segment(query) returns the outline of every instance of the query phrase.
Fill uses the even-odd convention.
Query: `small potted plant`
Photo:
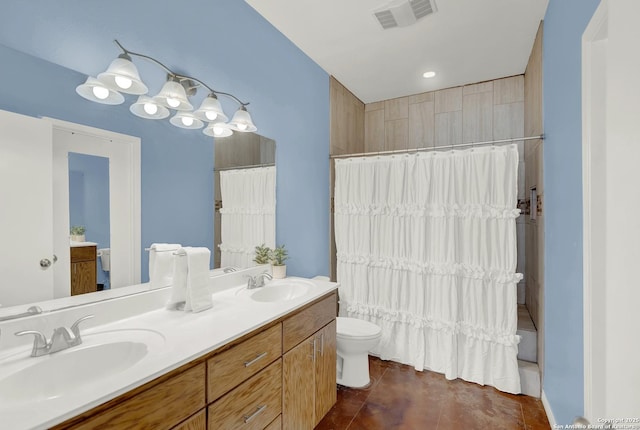
[[[86,228],[83,226],[72,226],[70,230],[70,237],[71,241],[78,242],[84,242],[85,240],[85,236]]]
[[[271,252],[270,258],[272,266],[272,275],[274,279],[282,279],[286,277],[286,266],[284,262],[288,259],[288,253],[284,245],[280,245],[273,250]]]
[[[259,265],[265,264],[269,264],[271,260],[271,254],[272,250],[263,243],[263,244],[255,247],[255,255],[254,262]]]

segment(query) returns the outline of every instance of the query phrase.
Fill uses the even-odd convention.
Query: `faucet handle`
[[[39,331],[31,330],[26,330],[24,331],[20,331],[15,333],[16,336],[33,335],[35,336],[31,356],[34,357],[40,355],[40,352],[48,347],[48,343],[45,335]]]
[[[94,315],[90,314],[82,317],[75,321],[70,328],[71,331],[75,337],[75,338],[80,339],[80,337],[79,324],[86,320],[93,318],[94,318]]]

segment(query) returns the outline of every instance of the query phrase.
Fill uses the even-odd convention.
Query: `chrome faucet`
[[[254,276],[253,277],[249,275],[248,277],[247,284],[247,289],[253,289],[263,287],[265,284],[265,278],[271,281],[272,277],[273,276],[266,272],[264,272]]]
[[[15,333],[16,336],[35,335],[31,356],[36,357],[57,352],[69,348],[82,344],[82,340],[79,327],[81,322],[94,317],[94,315],[87,315],[74,322],[70,328],[63,327],[59,327],[55,329],[49,342],[45,335],[38,331],[32,330],[21,331]]]

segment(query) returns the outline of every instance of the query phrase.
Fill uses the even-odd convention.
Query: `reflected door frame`
[[[54,232],[53,236],[54,250],[59,259],[54,268],[54,298],[69,296],[70,280],[69,225],[69,179],[68,156],[69,152],[99,156],[109,158],[110,222],[110,233],[111,263],[110,281],[111,289],[140,283],[141,277],[141,144],[140,138],[50,118],[42,118],[52,123],[53,133],[53,205]]]

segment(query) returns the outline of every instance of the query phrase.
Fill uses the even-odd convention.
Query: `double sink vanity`
[[[166,310],[163,305],[169,297],[169,289],[141,291],[136,294],[0,323],[0,422],[4,428],[105,429],[141,428],[194,430],[215,429],[312,429],[336,402],[336,338],[337,284],[321,280],[296,278],[270,281],[260,288],[246,289],[246,272],[257,274],[258,267],[241,272],[212,277],[213,308],[199,313]],[[32,358],[32,336],[13,336],[19,330],[38,330],[49,336],[59,325],[69,327],[74,321],[89,315],[95,316],[79,325],[82,343],[54,353]]]

